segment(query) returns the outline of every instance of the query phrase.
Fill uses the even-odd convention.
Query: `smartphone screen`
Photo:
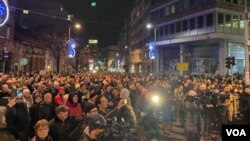
[[[22,93],[23,94],[22,90],[19,90],[19,88],[16,92],[16,96],[18,97],[22,97]]]

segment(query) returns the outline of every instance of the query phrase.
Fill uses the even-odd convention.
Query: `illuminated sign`
[[[71,48],[68,50],[68,54],[69,58],[74,58],[75,56],[75,52],[76,54],[75,49]]]
[[[155,47],[155,43],[149,43],[149,58],[151,59],[155,59],[156,55]]]
[[[76,53],[75,49],[77,45],[77,42],[75,40],[71,39],[69,42],[68,47],[68,54],[69,58],[74,58]]]
[[[97,44],[98,42],[98,40],[94,39],[90,39],[89,42],[89,44]]]
[[[3,26],[6,22],[8,20],[9,14],[9,9],[6,1],[4,0],[0,0],[0,26]]]

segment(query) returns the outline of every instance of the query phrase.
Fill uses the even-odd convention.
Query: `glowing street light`
[[[76,23],[75,26],[75,28],[79,30],[80,28],[81,30],[81,24],[80,23]]]
[[[158,103],[159,101],[159,96],[155,95],[152,97],[152,101],[155,103]]]
[[[153,27],[151,23],[148,23],[146,26],[147,29],[152,29],[152,27]]]
[[[81,28],[81,24],[80,23],[76,23],[75,22],[74,27],[76,30],[80,30]],[[69,38],[68,36],[69,40],[68,38],[69,42],[71,38],[71,25],[69,25],[68,34]]]

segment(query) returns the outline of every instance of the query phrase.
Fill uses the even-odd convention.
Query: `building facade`
[[[129,72],[134,73],[148,73],[153,71],[152,62],[148,55],[149,50],[146,44],[150,41],[150,30],[146,30],[146,25],[149,21],[149,16],[150,0],[136,0],[135,5],[130,15],[130,42],[129,49],[131,61],[130,64]]]
[[[49,46],[40,40],[37,35],[37,29],[40,27],[50,25],[55,25],[62,31],[68,31],[68,23],[67,19],[68,15],[68,12],[64,10],[61,4],[55,0],[39,0],[33,1],[21,0],[17,1],[13,0],[7,0],[9,5],[10,13],[9,19],[5,25],[0,28],[0,51],[7,50],[10,54],[8,58],[4,58],[2,53],[0,58],[1,72],[5,67],[5,72],[15,71],[26,71],[28,72],[44,70],[52,71],[56,71],[57,65],[56,59],[53,54],[53,48]],[[66,54],[64,50],[62,49],[60,61],[61,62],[59,66],[62,70],[65,60]],[[21,65],[20,60],[25,58],[29,62],[24,66]],[[52,18],[52,15],[57,17],[61,17],[63,19]],[[64,34],[68,34],[67,32]]]
[[[177,63],[188,63],[188,71],[183,72],[190,74],[219,74],[224,75],[230,73],[243,73],[244,71],[244,29],[244,22],[243,18],[245,5],[245,0],[153,0],[150,12],[151,18],[155,26],[156,34],[157,57],[156,58],[156,72],[161,73],[184,73],[176,69]],[[225,58],[234,55],[236,64],[230,70],[225,67]],[[250,3],[248,0],[248,10],[249,12]]]

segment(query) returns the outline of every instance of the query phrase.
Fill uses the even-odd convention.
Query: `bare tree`
[[[52,51],[52,53],[56,60],[56,64],[57,68],[56,69],[58,74],[60,71],[60,60],[61,56],[63,53],[67,48],[67,35],[66,37],[65,31],[67,31],[65,25],[65,30],[62,30],[64,28],[60,28],[62,29],[60,30],[56,30],[59,29],[59,28],[52,25],[49,25],[45,26],[41,26],[36,29],[39,39],[39,41],[45,44],[50,51]]]

